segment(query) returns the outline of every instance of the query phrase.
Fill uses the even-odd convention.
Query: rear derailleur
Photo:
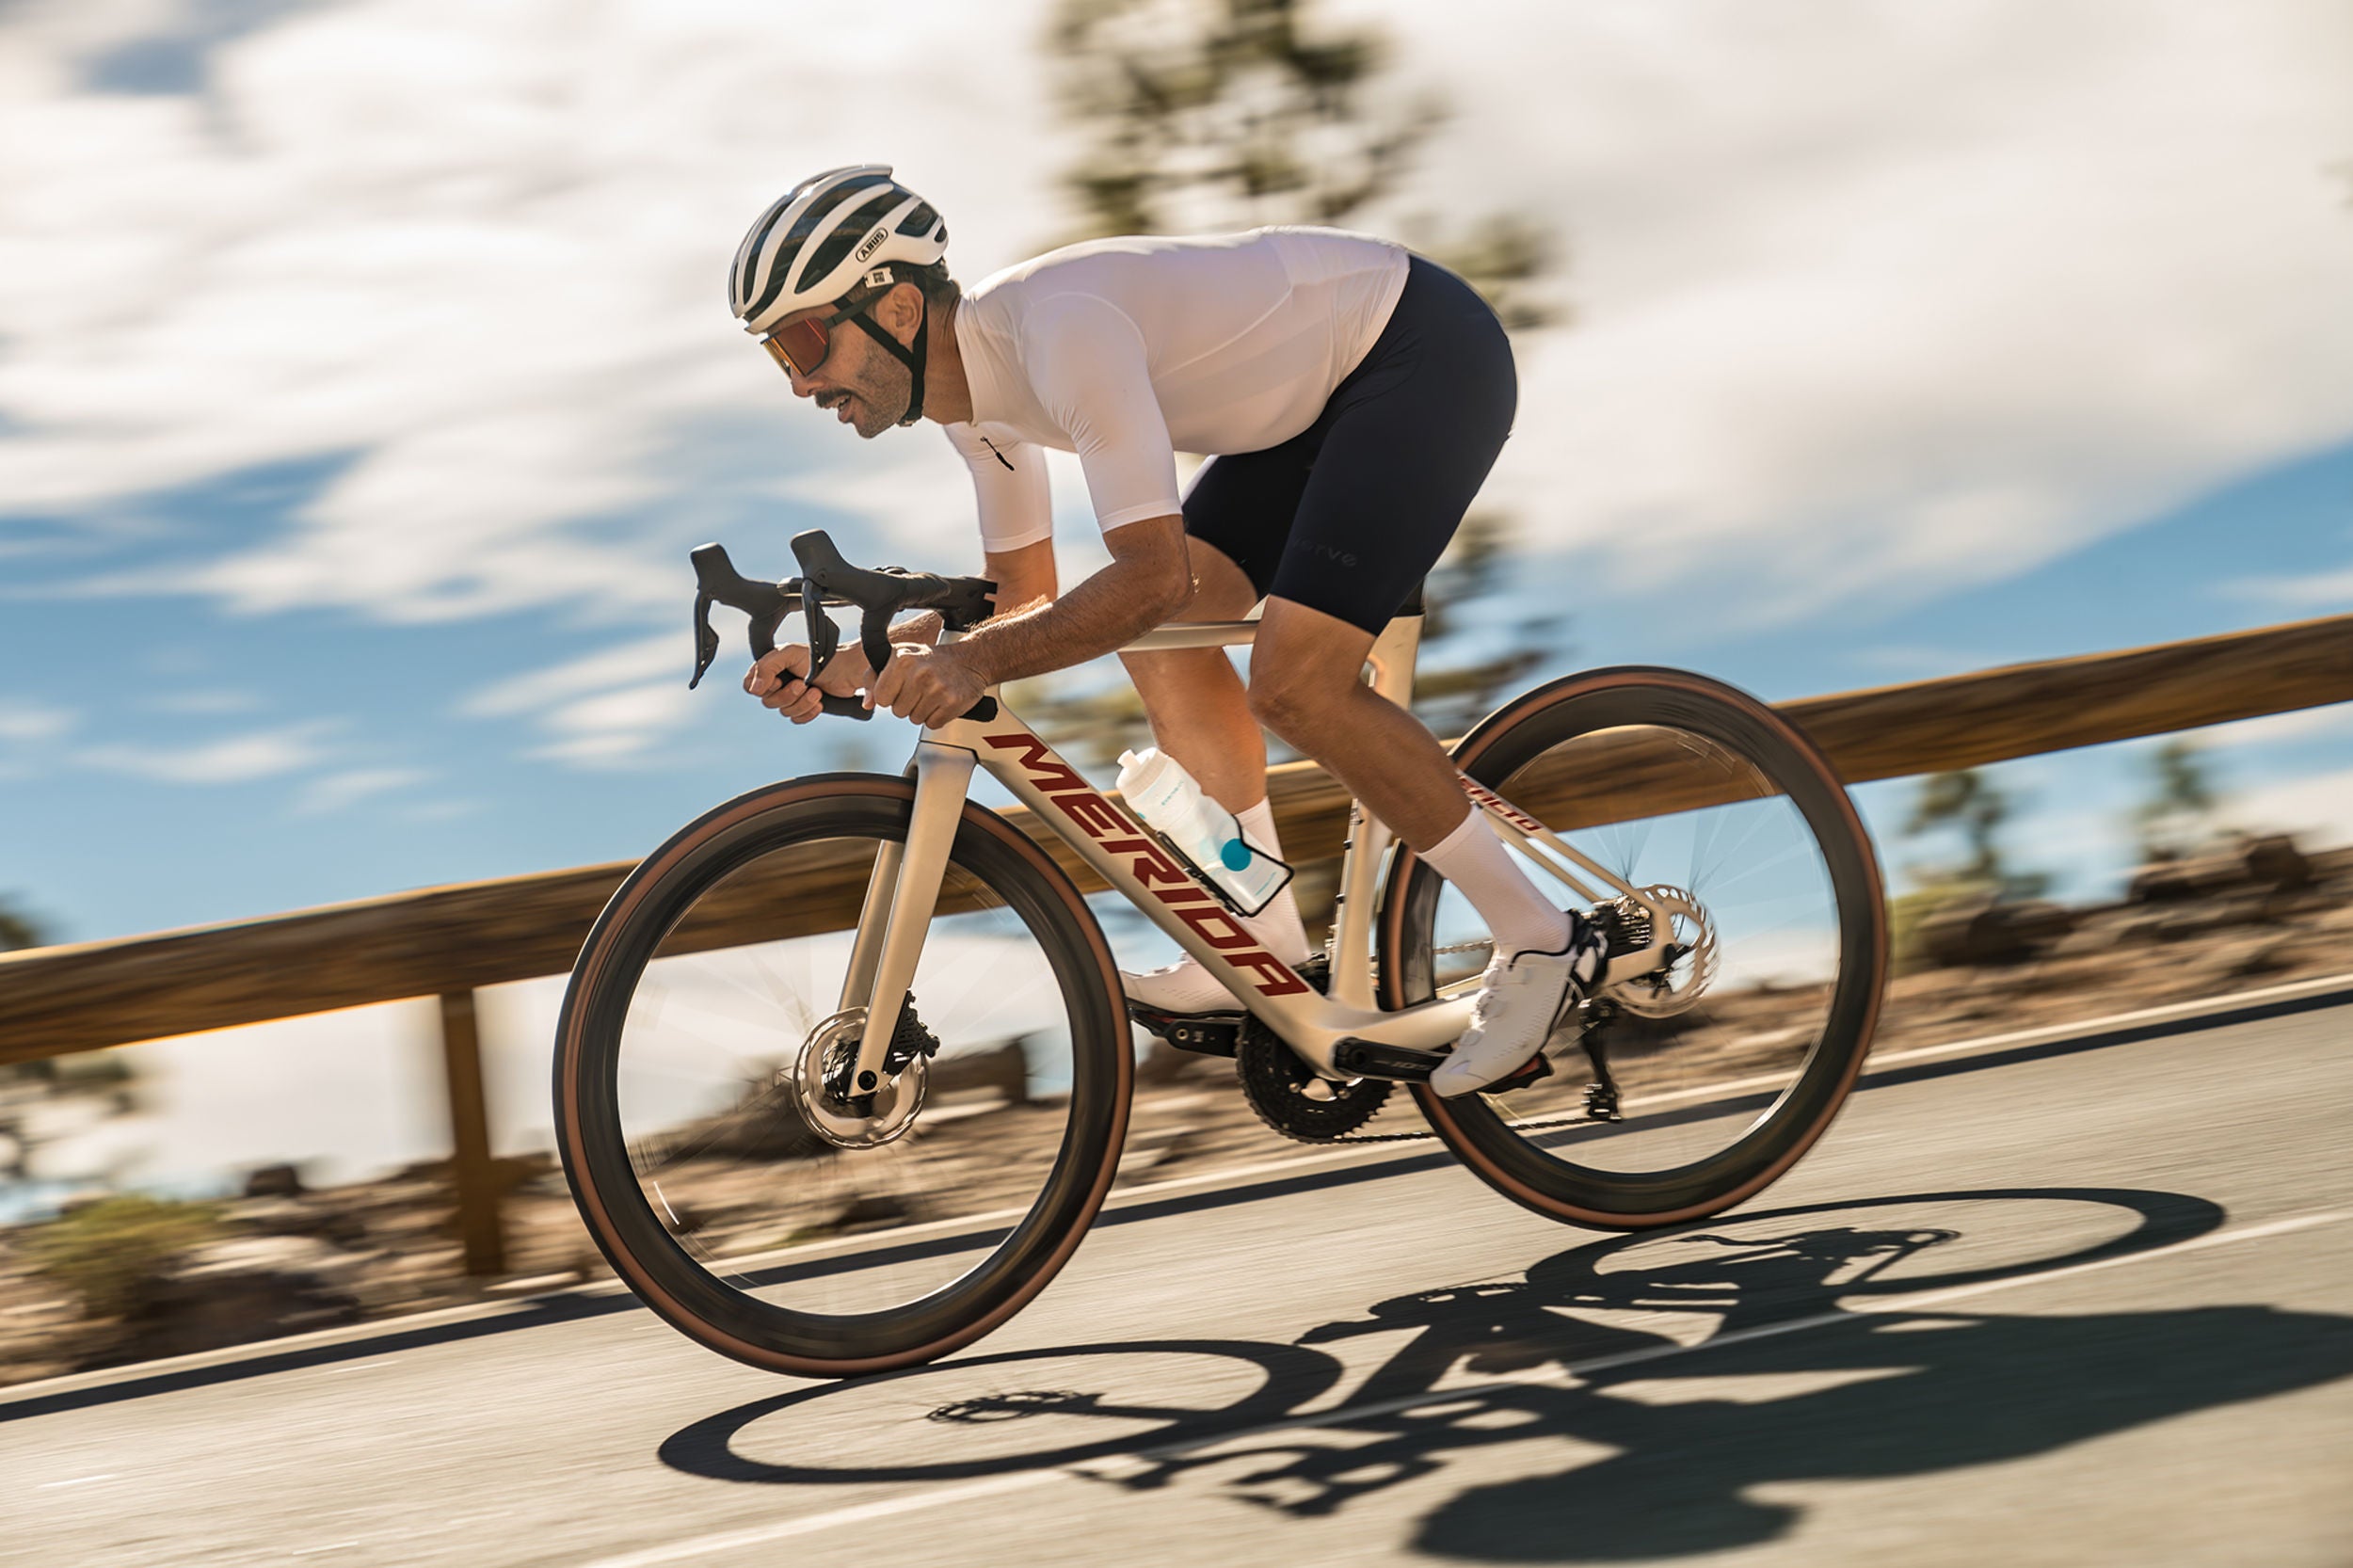
[[[1585,1112],[1590,1121],[1613,1123],[1623,1121],[1619,1088],[1609,1068],[1606,1032],[1621,1014],[1616,1003],[1605,997],[1587,1003],[1578,1040],[1595,1076],[1585,1092]]]

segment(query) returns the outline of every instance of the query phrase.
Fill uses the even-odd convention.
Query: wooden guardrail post
[[[500,1186],[492,1159],[473,991],[462,990],[440,995],[440,1008],[445,1078],[453,1150],[451,1167],[455,1204],[467,1273],[478,1277],[506,1272]]]

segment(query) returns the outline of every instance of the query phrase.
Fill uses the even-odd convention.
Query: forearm
[[[1064,668],[1114,650],[1160,623],[1172,609],[1151,594],[1138,594],[1115,568],[1096,573],[1058,598],[1039,600],[984,623],[955,645],[956,656],[992,685]]]
[[[944,620],[936,612],[926,610],[892,626],[888,633],[892,644],[915,643],[926,646],[936,646],[944,629]]]

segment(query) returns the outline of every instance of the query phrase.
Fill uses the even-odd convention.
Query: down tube
[[[938,740],[973,749],[985,768],[1081,853],[1090,865],[1214,974],[1230,971],[1250,1009],[1275,1025],[1323,1000],[1309,984],[1259,943],[1217,898],[1202,888],[1152,835],[1090,784],[1021,721],[1000,705],[997,716],[987,721],[961,720],[934,733]]]

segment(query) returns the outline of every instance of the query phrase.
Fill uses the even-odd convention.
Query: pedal
[[[1552,1075],[1553,1068],[1545,1054],[1540,1051],[1518,1069],[1486,1087],[1482,1092],[1487,1094],[1507,1093],[1525,1087]]]
[[[1235,1056],[1248,1014],[1233,1013],[1185,1015],[1164,1013],[1131,1001],[1127,1005],[1129,1020],[1174,1048],[1201,1054],[1229,1057]]]
[[[1190,1014],[1170,1014],[1131,1000],[1127,1003],[1128,1020],[1176,1048],[1204,1054],[1233,1058],[1239,1048],[1242,1027],[1249,1021],[1249,1014],[1240,1011]],[[1320,993],[1329,992],[1329,958],[1320,952],[1296,967],[1295,972]]]

